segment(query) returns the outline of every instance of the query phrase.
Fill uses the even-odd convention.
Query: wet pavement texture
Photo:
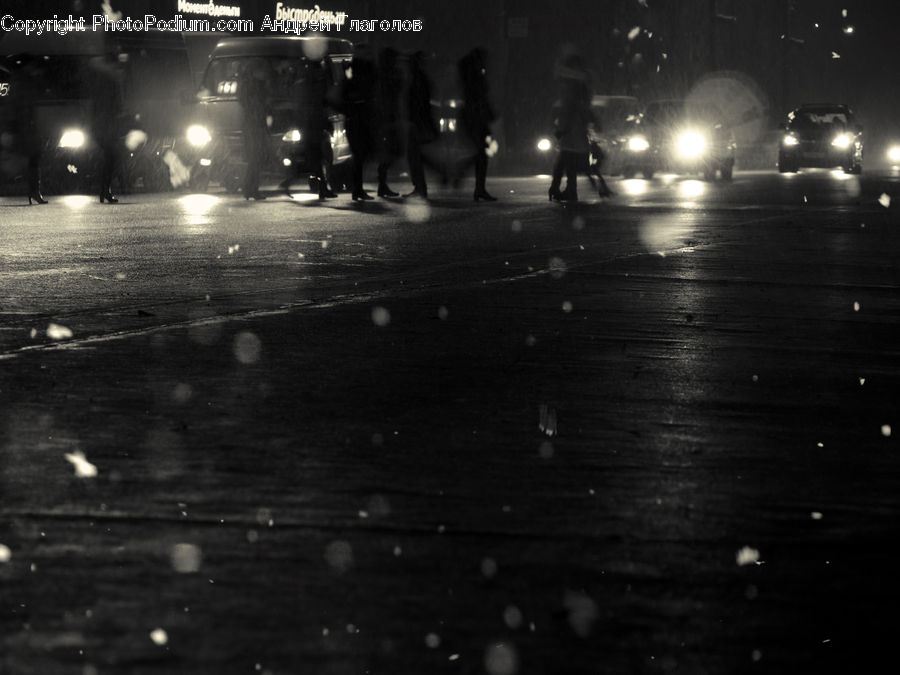
[[[512,674],[873,672],[892,655],[899,595],[894,551],[900,495],[896,434],[900,392],[898,219],[886,199],[899,183],[892,174],[847,179],[812,171],[798,176],[739,174],[730,186],[685,180],[610,181],[618,197],[567,206],[546,203],[544,179],[495,180],[501,202],[477,205],[440,190],[430,206],[390,203],[354,210],[345,199],[320,207],[274,199],[255,205],[221,194],[204,213],[191,213],[180,195],[133,195],[130,204],[20,208],[4,199],[0,251],[0,673],[36,673],[465,673]]]

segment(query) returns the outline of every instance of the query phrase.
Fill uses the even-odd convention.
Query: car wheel
[[[651,180],[653,177],[655,172],[653,168],[646,167],[641,170],[643,177],[647,180]]]
[[[622,175],[624,179],[633,179],[636,174],[635,170],[631,167],[627,167],[622,170]]]

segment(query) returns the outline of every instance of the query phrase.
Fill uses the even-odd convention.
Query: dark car
[[[631,177],[640,171],[648,179],[659,171],[687,174],[700,173],[708,180],[713,180],[718,172],[724,180],[732,179],[736,145],[733,134],[717,117],[716,111],[696,108],[679,99],[651,101],[636,121],[632,124],[625,147],[622,172],[625,177]]]
[[[348,40],[277,35],[261,37],[234,37],[221,40],[214,49],[204,75],[201,88],[195,99],[195,111],[183,137],[188,142],[179,146],[178,155],[191,169],[191,186],[204,190],[211,179],[222,184],[228,191],[236,191],[240,186],[245,165],[242,132],[242,111],[238,96],[238,88],[242,73],[248,68],[260,69],[268,83],[271,98],[267,101],[269,146],[264,154],[269,160],[266,170],[271,173],[284,173],[287,166],[310,168],[307,149],[308,143],[319,143],[327,147],[335,171],[348,164],[351,156],[346,136],[344,116],[333,110],[329,113],[330,137],[304,138],[301,115],[310,67],[322,60],[326,68],[327,98],[335,101],[352,59],[352,44]]]
[[[843,104],[805,104],[788,113],[786,122],[782,127],[784,134],[779,145],[778,168],[781,173],[795,172],[804,167],[827,168],[841,167],[846,173],[859,174],[862,170],[863,148],[862,128],[849,107]]]

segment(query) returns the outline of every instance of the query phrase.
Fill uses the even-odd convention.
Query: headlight
[[[282,137],[282,142],[291,142],[295,143],[300,141],[302,137],[301,132],[297,129],[292,129],[284,133]]]
[[[782,141],[783,145],[788,146],[795,146],[799,144],[799,140],[795,136],[791,135],[785,135]]]
[[[679,155],[690,158],[697,157],[703,154],[706,148],[706,140],[701,133],[691,131],[683,133],[677,138],[677,148]]]
[[[80,148],[85,144],[85,135],[81,130],[75,129],[68,129],[62,133],[58,146],[61,148],[71,148],[75,149]]]
[[[189,143],[196,147],[202,147],[208,144],[211,140],[211,136],[208,130],[203,125],[192,125],[187,129],[186,136]]]
[[[649,147],[649,143],[645,137],[641,136],[634,136],[630,138],[629,137],[627,146],[629,151],[638,152],[646,151]]]
[[[887,155],[890,161],[896,163],[900,163],[900,146],[893,146],[889,148]]]
[[[542,152],[546,152],[552,149],[553,145],[551,141],[547,138],[541,138],[537,144],[537,149]]]
[[[849,148],[852,142],[851,137],[847,134],[841,134],[834,138],[831,144],[836,147],[844,149]]]

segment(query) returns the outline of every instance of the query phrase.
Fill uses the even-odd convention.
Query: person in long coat
[[[388,187],[387,178],[388,172],[393,161],[402,154],[402,145],[400,124],[401,114],[401,98],[403,87],[402,75],[399,69],[399,53],[391,48],[385,48],[380,54],[377,66],[376,91],[376,107],[377,115],[376,140],[378,160],[377,172],[379,197],[388,198],[396,197],[400,194]]]
[[[251,62],[246,65],[239,78],[237,92],[242,114],[242,133],[246,168],[242,190],[245,199],[261,200],[266,198],[259,190],[261,168],[269,156],[268,110],[269,88],[265,70],[265,64]]]
[[[363,183],[364,164],[375,152],[378,121],[376,102],[376,64],[367,45],[358,45],[355,51],[347,78],[344,85],[343,108],[346,116],[347,136],[352,156],[352,197],[353,201],[374,199],[365,191]]]
[[[122,133],[122,118],[124,109],[123,92],[124,73],[116,57],[112,53],[101,56],[94,57],[89,61],[91,76],[90,81],[91,111],[91,127],[92,135],[100,150],[99,187],[98,192],[100,202],[117,203],[118,199],[113,196],[111,188],[118,163]]]
[[[45,142],[38,127],[37,116],[37,109],[43,75],[42,68],[32,55],[25,54],[16,59],[20,67],[12,72],[12,90],[14,94],[11,98],[13,105],[15,135],[18,147],[27,162],[28,203],[47,204],[41,193],[40,163]]]
[[[491,124],[496,118],[489,101],[486,68],[486,52],[481,48],[475,48],[460,60],[458,67],[464,101],[460,116],[462,130],[472,148],[473,155],[471,161],[475,168],[475,181],[474,200],[496,201],[488,192],[485,186],[488,160],[487,153],[488,144],[491,134]]]
[[[409,57],[408,66],[408,84],[406,100],[406,122],[407,158],[413,191],[405,196],[415,196],[427,198],[427,188],[422,147],[436,140],[439,135],[439,129],[434,119],[431,103],[431,86],[424,68],[424,52],[416,52]]]
[[[581,59],[575,54],[570,54],[556,71],[560,86],[560,97],[556,105],[555,133],[559,145],[559,149],[553,169],[549,194],[550,200],[577,201],[577,174],[582,171],[587,173],[590,153],[588,127],[595,122],[590,106],[590,91],[587,72],[582,65]],[[566,191],[560,191],[561,180],[564,173],[566,177]]]

